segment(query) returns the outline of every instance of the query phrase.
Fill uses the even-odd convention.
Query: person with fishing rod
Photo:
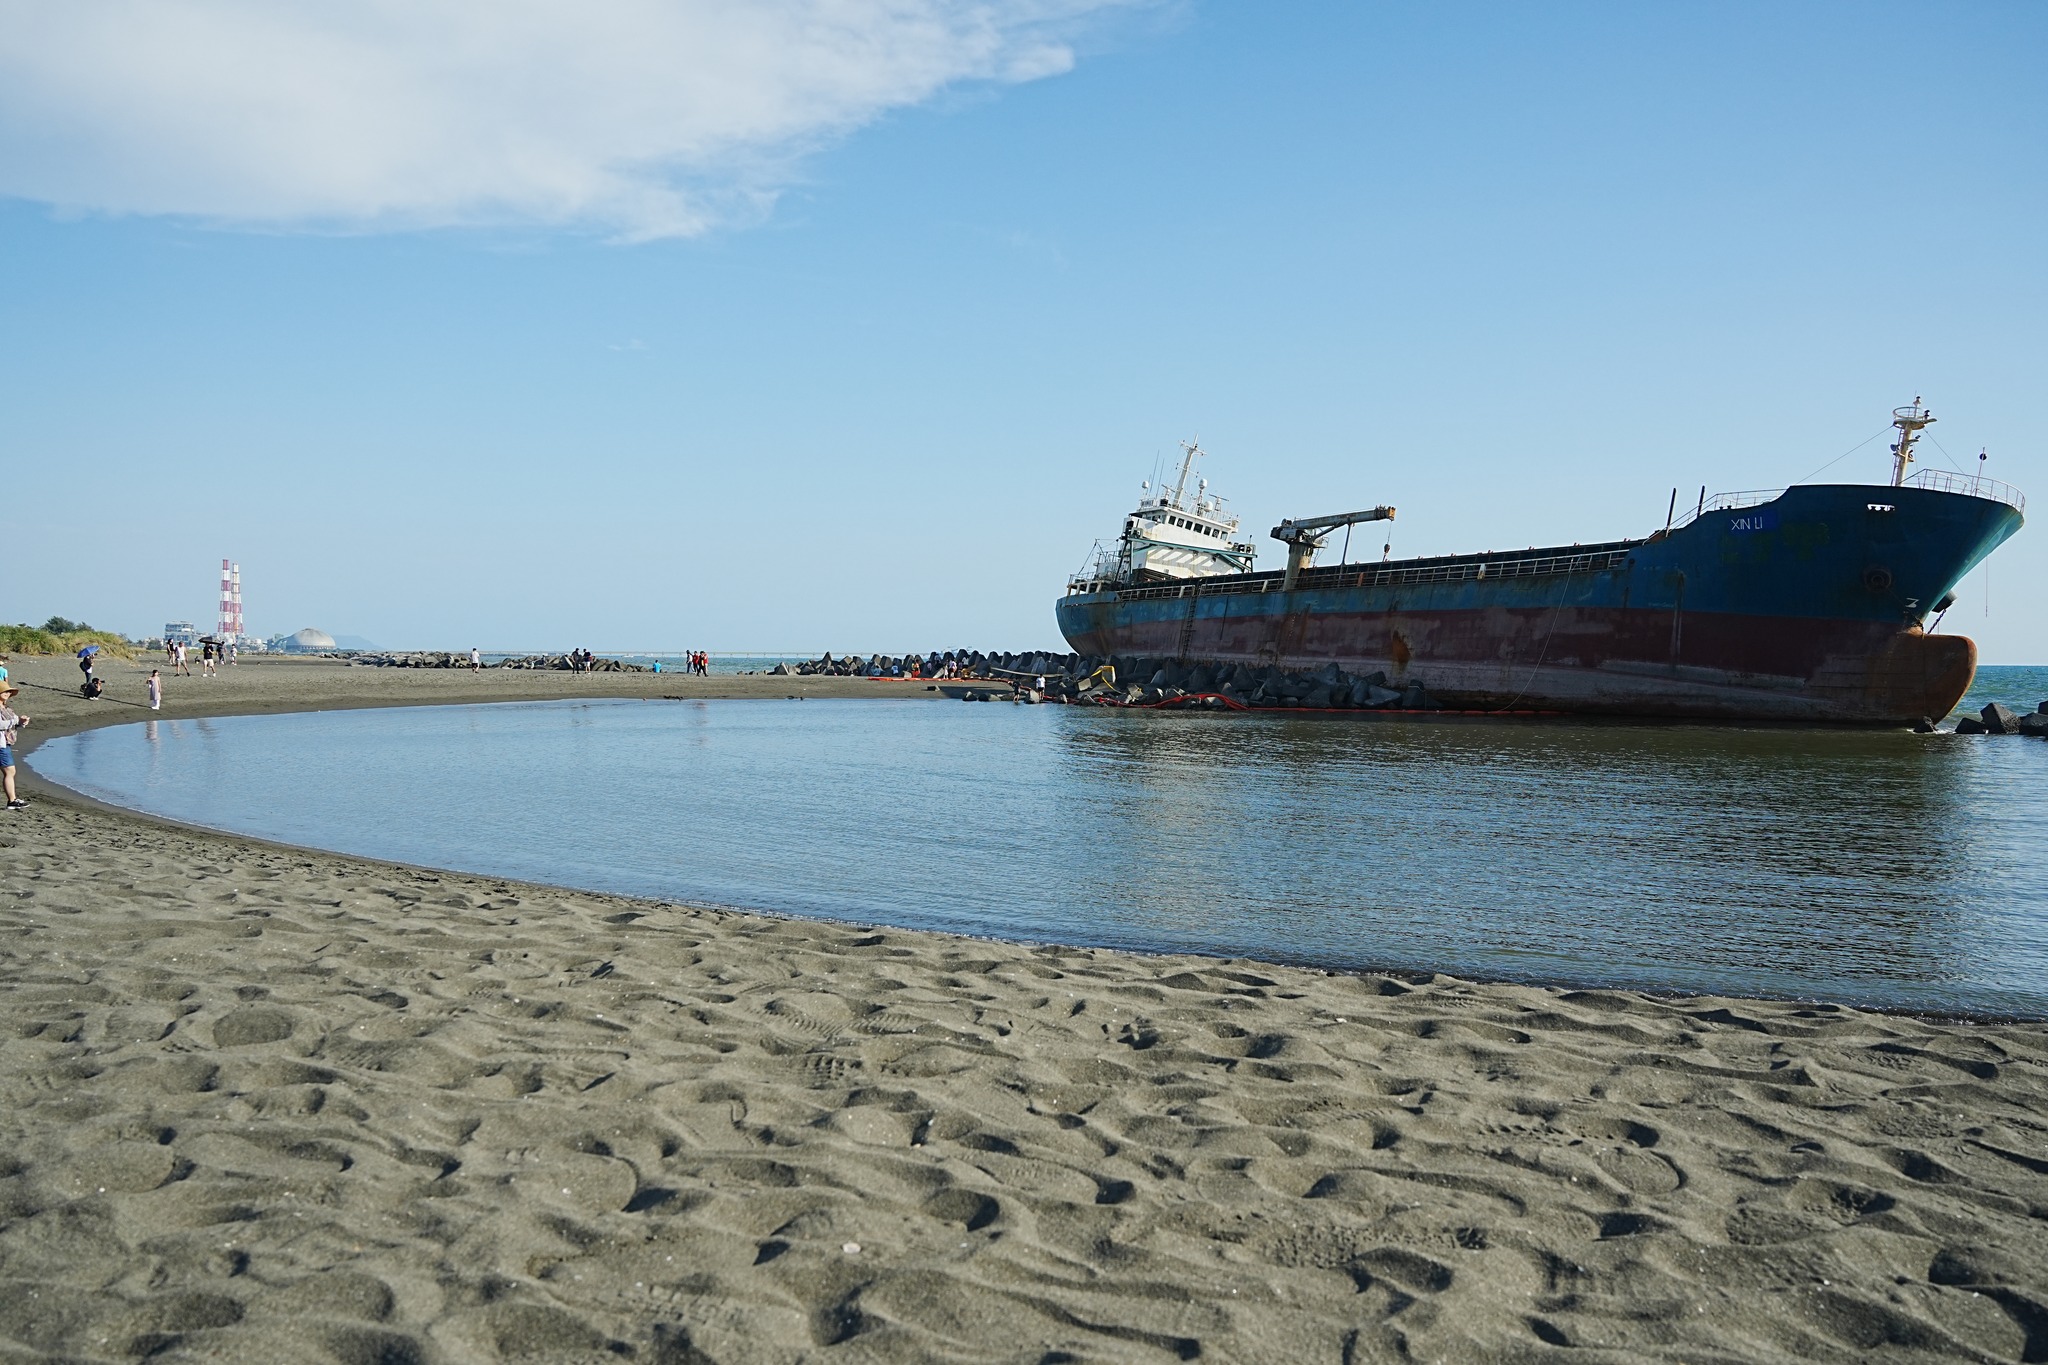
[[[21,693],[19,688],[9,684],[0,684],[0,789],[4,789],[5,808],[10,811],[24,809],[28,803],[18,797],[16,787],[16,767],[13,753],[16,731],[27,726],[30,718],[18,715],[12,708],[13,699]]]

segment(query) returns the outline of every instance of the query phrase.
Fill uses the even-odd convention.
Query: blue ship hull
[[[1101,588],[1062,597],[1055,610],[1070,647],[1084,654],[1237,661],[1299,670],[1335,662],[1351,673],[1385,671],[1396,686],[1418,681],[1448,706],[1676,718],[1783,720],[1893,725],[1946,715],[1966,691],[1975,672],[1976,646],[1966,637],[1927,633],[1926,620],[1966,574],[2022,525],[2018,501],[1914,486],[1818,485],[1793,488],[1757,506],[1707,510],[1688,524],[1641,540],[1303,570],[1291,591],[1277,572]]]

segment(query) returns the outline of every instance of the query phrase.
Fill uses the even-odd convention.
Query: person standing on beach
[[[481,658],[479,649],[473,646],[470,652],[470,665],[472,673],[479,673],[481,668]]]
[[[161,678],[158,670],[153,669],[146,680],[146,686],[149,700],[148,704],[152,711],[160,709],[162,691]]]
[[[4,654],[0,654],[0,685],[4,685],[8,676],[8,656]]]
[[[24,809],[28,803],[18,798],[16,790],[16,768],[13,752],[16,730],[28,726],[30,717],[17,715],[12,709],[13,698],[19,695],[20,688],[0,683],[0,789],[4,789],[5,809],[16,810]]]

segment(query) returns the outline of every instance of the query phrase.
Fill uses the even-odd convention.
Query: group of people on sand
[[[104,694],[104,682],[95,671],[96,657],[100,647],[88,644],[77,652],[78,665],[83,675],[80,692],[86,699],[100,699]],[[151,669],[145,681],[148,708],[154,711],[160,709],[163,694],[161,670]],[[166,652],[175,660],[182,657],[182,647],[167,643]],[[208,661],[206,676],[214,676],[213,663]],[[5,679],[5,669],[0,667],[0,679]]]
[[[99,651],[99,646],[89,644],[78,649],[76,656],[79,668],[83,676],[80,688],[81,695],[89,699],[98,699],[104,692],[104,682],[94,672],[96,656]]]
[[[202,644],[202,676],[211,677],[219,676],[216,669],[237,663],[237,648],[234,643],[205,640]],[[188,660],[188,645],[181,640],[170,639],[163,642],[168,666],[177,675],[192,676]]]
[[[9,681],[9,657],[0,653],[0,792],[4,792],[5,810],[12,811],[23,809],[29,804],[18,796],[16,785],[16,766],[13,750],[18,731],[28,726],[31,717],[17,713],[13,708],[14,699],[21,694],[21,688]],[[99,698],[104,692],[104,681],[95,673],[96,645],[79,650],[77,658],[85,680],[81,685],[81,694],[89,698]],[[161,706],[162,686],[159,671],[152,669],[146,681],[149,709],[156,710]]]
[[[686,653],[686,673],[695,676],[708,676],[708,652],[698,651],[691,651]]]

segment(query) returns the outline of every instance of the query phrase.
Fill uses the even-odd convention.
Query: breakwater
[[[583,672],[651,672],[648,666],[609,658],[595,657],[579,662],[570,654],[538,654],[505,658],[486,662],[483,667],[507,669]],[[350,656],[349,663],[360,666],[439,669],[467,669],[473,666],[466,652],[436,651],[407,651],[367,653]]]
[[[2000,702],[1990,702],[1983,706],[1974,717],[1966,715],[1958,720],[1954,730],[1959,734],[2019,735],[2048,739],[2048,700],[2043,700],[2034,713],[2019,714]]]
[[[989,681],[1028,699],[1102,705],[1185,706],[1213,709],[1344,709],[1441,710],[1420,681],[1392,687],[1384,673],[1352,674],[1333,663],[1312,671],[1139,656],[1097,656],[1074,653],[950,651],[923,655],[834,658],[830,656],[778,669],[794,676],[851,676]],[[967,699],[981,699],[972,689]]]
[[[740,671],[764,676],[927,680],[932,683],[989,684],[958,691],[968,700],[1014,699],[1115,707],[1226,710],[1370,710],[1390,712],[1427,712],[1447,709],[1422,680],[1405,679],[1397,686],[1381,672],[1354,674],[1333,663],[1311,670],[1150,656],[961,649],[907,654],[833,655]],[[1958,733],[2048,737],[2048,700],[2029,712],[1989,699],[1975,691],[1954,726]],[[349,662],[372,667],[458,670],[470,668],[467,653],[456,651],[364,652]],[[572,672],[579,666],[571,654],[534,654],[486,661],[485,668]],[[2030,670],[1992,668],[1979,678],[1979,687],[2033,689],[2041,680]],[[654,671],[649,665],[596,656],[581,666],[586,672],[641,673]],[[1491,714],[1536,712],[1511,704]],[[1932,718],[1915,728],[1932,731]]]

